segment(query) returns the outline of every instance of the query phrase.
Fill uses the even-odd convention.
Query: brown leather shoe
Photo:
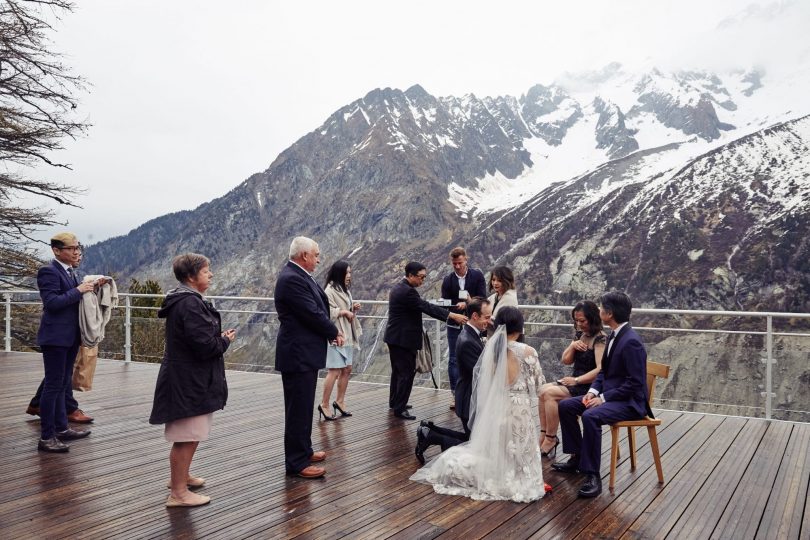
[[[311,465],[302,470],[297,473],[297,476],[308,479],[313,479],[322,477],[326,472],[324,468]]]
[[[26,410],[26,414],[32,415],[33,416],[39,416],[40,412],[40,408],[29,405]]]
[[[313,463],[324,461],[326,457],[326,452],[322,451],[315,451],[310,457],[310,462]]]
[[[94,418],[87,415],[80,409],[77,409],[66,416],[69,422],[87,424],[94,422]]]

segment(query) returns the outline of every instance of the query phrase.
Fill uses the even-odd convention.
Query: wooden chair
[[[619,429],[626,427],[628,431],[628,436],[631,470],[636,470],[636,458],[635,453],[636,449],[635,432],[635,427],[647,427],[649,439],[658,476],[659,484],[664,482],[656,431],[656,427],[662,424],[662,420],[645,417],[644,419],[618,422],[610,425],[612,440],[609,489],[612,494],[614,489],[616,469],[619,452]],[[657,377],[668,378],[670,366],[654,362],[647,361],[647,369],[648,403],[652,409],[653,396]]]

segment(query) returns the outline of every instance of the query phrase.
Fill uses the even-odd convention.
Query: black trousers
[[[79,409],[78,403],[73,394],[72,384],[67,386],[65,396],[65,401],[66,411],[68,415]],[[32,407],[39,408],[42,394],[44,388],[45,380],[43,379],[38,388],[34,396],[31,400],[29,404]]]
[[[439,445],[443,452],[449,448],[469,440],[470,432],[467,427],[466,423],[464,423],[465,432],[461,432],[438,426],[432,425],[429,428],[429,432],[427,436],[427,441],[432,445]]]
[[[416,350],[407,349],[396,345],[388,344],[391,366],[391,374],[389,392],[389,406],[396,413],[404,413],[410,396],[415,376],[415,372]]]
[[[51,346],[41,346],[45,375],[40,403],[40,409],[41,439],[51,439],[57,432],[63,431],[68,428],[65,396],[72,384],[72,376],[74,363],[80,344],[78,333],[76,341],[71,347]]]
[[[301,471],[310,465],[310,458],[313,453],[311,438],[314,404],[318,370],[313,370],[299,372],[282,372],[285,412],[284,448],[285,454],[285,466],[287,473],[293,474]]]

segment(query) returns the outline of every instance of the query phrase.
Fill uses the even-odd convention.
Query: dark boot
[[[592,474],[588,473],[586,480],[578,492],[578,497],[591,498],[598,496],[602,491],[602,487],[601,476],[598,474]]]
[[[552,463],[551,467],[555,470],[559,472],[570,473],[578,473],[579,459],[578,455],[572,455],[567,462],[558,462]]]
[[[429,429],[428,427],[420,425],[417,429],[417,444],[415,450],[415,454],[420,463],[423,465],[425,464],[424,451],[431,445],[428,441]]]

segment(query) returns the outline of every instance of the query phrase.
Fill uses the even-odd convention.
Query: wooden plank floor
[[[328,451],[326,479],[311,481],[285,477],[282,457],[283,403],[280,376],[229,371],[230,400],[226,409],[216,414],[212,438],[200,445],[192,470],[209,480],[201,492],[213,497],[211,505],[190,509],[166,509],[169,445],[162,439],[162,429],[147,423],[158,366],[100,359],[92,392],[76,394],[82,408],[96,417],[91,437],[73,443],[68,455],[37,453],[39,421],[23,412],[42,375],[41,356],[29,353],[0,353],[0,480],[0,538],[345,538],[493,538],[810,538],[810,425],[659,410],[664,422],[659,437],[666,483],[659,487],[645,432],[638,431],[638,468],[633,472],[625,461],[620,463],[615,496],[606,492],[592,501],[576,499],[581,478],[554,473],[546,463],[545,476],[555,491],[536,503],[484,502],[435,494],[430,487],[407,480],[418,465],[414,455],[416,423],[392,419],[387,410],[387,386],[351,382],[347,402],[356,416],[335,422],[313,422],[314,447]],[[453,426],[457,421],[448,409],[448,392],[415,388],[411,402],[418,417]],[[602,473],[607,487],[609,442],[606,431]]]

